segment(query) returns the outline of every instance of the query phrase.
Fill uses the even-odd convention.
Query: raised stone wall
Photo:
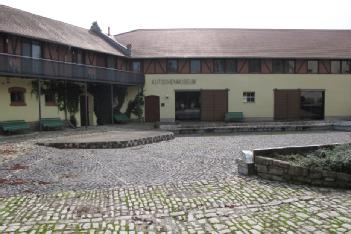
[[[273,180],[282,181],[286,181],[294,183],[299,183],[330,187],[351,188],[351,174],[339,173],[330,171],[322,170],[314,170],[292,165],[288,162],[266,157],[256,156],[254,159],[255,168],[257,175],[263,178]]]
[[[244,165],[242,160],[237,166],[247,168],[253,167],[254,169],[252,173],[247,173],[246,175],[256,174],[265,179],[280,181],[286,181],[291,183],[304,184],[329,187],[347,188],[351,188],[351,174],[341,173],[331,171],[310,169],[293,165],[287,161],[284,161],[269,157],[269,155],[279,154],[300,153],[306,153],[321,148],[329,148],[338,144],[331,145],[317,145],[301,147],[285,147],[266,149],[253,150],[248,153],[250,151],[243,151],[243,158],[251,154],[253,155],[253,163]],[[241,171],[246,171],[238,169]]]

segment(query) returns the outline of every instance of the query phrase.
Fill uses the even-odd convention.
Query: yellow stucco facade
[[[215,89],[229,89],[228,96],[228,110],[232,112],[243,112],[246,119],[263,119],[272,120],[274,113],[274,89],[308,89],[325,90],[325,118],[337,118],[346,119],[351,117],[351,75],[317,74],[218,74],[154,74],[145,76],[145,96],[152,95],[160,96],[160,103],[165,103],[160,108],[160,117],[161,121],[174,121],[175,115],[175,91],[186,90]],[[254,91],[256,97],[255,103],[244,103],[242,95],[246,91]]]
[[[144,92],[145,96],[152,95],[156,95],[160,97],[160,103],[165,104],[160,107],[160,117],[161,121],[174,121],[175,117],[175,92],[185,90],[196,90],[207,89],[218,90],[228,89],[228,110],[232,112],[243,112],[246,120],[272,120],[274,113],[274,89],[292,89],[325,90],[325,118],[328,119],[334,118],[347,119],[351,118],[351,75],[342,75],[306,74],[302,75],[292,74],[184,74],[154,74],[152,75],[145,75],[145,81]],[[29,122],[34,122],[38,121],[38,100],[35,94],[32,94],[32,80],[9,77],[0,77],[0,121],[20,119]],[[25,106],[11,106],[10,95],[8,90],[12,87],[21,87],[26,89],[25,96]],[[42,118],[51,118],[58,117],[64,120],[65,116],[64,111],[59,111],[57,106],[46,106],[44,96],[41,96]],[[134,99],[138,91],[138,86],[128,87],[126,99],[120,111],[125,112],[128,102]],[[255,91],[255,103],[244,103],[242,94],[247,91]],[[93,111],[93,97],[89,93],[90,125],[96,125],[96,117]],[[80,111],[75,116],[80,127]],[[132,116],[133,120],[137,117]]]
[[[39,118],[39,110],[38,99],[36,95],[32,93],[32,79],[25,79],[9,77],[0,77],[0,121],[17,120],[24,120],[27,122],[37,122]],[[47,106],[45,102],[45,98],[43,94],[41,97],[41,102],[42,118],[58,118],[65,119],[65,115],[64,111],[59,111],[57,106]],[[10,97],[9,88],[18,87],[26,89],[24,94],[25,106],[12,106]],[[96,117],[93,111],[90,111],[90,125],[96,125]],[[80,126],[80,112],[75,114],[77,125]],[[90,103],[89,109],[93,110],[93,97],[89,94]]]

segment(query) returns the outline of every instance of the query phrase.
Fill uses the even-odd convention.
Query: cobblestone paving
[[[195,182],[167,183],[163,185],[141,186],[74,192],[64,192],[42,195],[31,195],[0,198],[0,232],[61,233],[104,231],[106,233],[132,233],[139,232],[160,233],[164,232],[175,233],[263,233],[346,233],[351,231],[351,191],[321,189],[289,185],[255,179],[235,177],[227,180],[203,180]]]
[[[21,142],[23,149],[17,159],[10,159],[0,164],[0,233],[64,233],[80,232],[133,233],[137,232],[162,233],[236,233],[351,233],[351,191],[327,189],[293,185],[262,180],[258,178],[242,178],[237,175],[235,160],[240,154],[240,150],[277,146],[351,142],[350,132],[316,132],[310,133],[229,135],[198,137],[179,137],[172,141],[125,149],[97,150],[62,150],[46,147],[33,146],[30,141]],[[8,154],[16,146],[9,144]]]
[[[272,134],[271,133],[234,135],[178,137],[171,141],[123,149],[76,150],[78,149],[63,150],[47,147],[36,147],[23,155],[6,163],[0,164],[0,178],[6,179],[7,183],[0,185],[0,196],[4,196],[35,192],[53,192],[57,191],[106,188],[121,186],[152,184],[161,184],[169,182],[206,180],[226,178],[231,178],[236,175],[237,167],[235,159],[239,157],[241,150],[275,146],[316,144],[323,143],[351,142],[350,132],[315,132],[309,133]],[[19,170],[7,170],[17,164],[28,168]]]

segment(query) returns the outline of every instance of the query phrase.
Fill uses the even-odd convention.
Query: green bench
[[[28,130],[29,129],[29,125],[23,120],[14,120],[10,121],[5,121],[0,123],[0,127],[3,132],[8,133],[13,133],[21,131]]]
[[[114,114],[113,117],[115,122],[118,123],[125,123],[129,121],[129,119],[127,115],[125,114]]]
[[[228,122],[242,122],[244,117],[243,114],[243,112],[227,112],[225,115],[225,121]]]
[[[63,128],[64,126],[64,121],[59,118],[42,118],[41,121],[41,127],[44,129],[49,130]]]

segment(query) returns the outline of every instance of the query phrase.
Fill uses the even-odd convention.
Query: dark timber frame
[[[39,77],[37,80],[38,85],[37,83],[38,87],[38,97],[39,113],[39,131],[43,130],[42,129],[41,123],[42,121],[41,122],[42,118],[41,103],[41,81]]]

